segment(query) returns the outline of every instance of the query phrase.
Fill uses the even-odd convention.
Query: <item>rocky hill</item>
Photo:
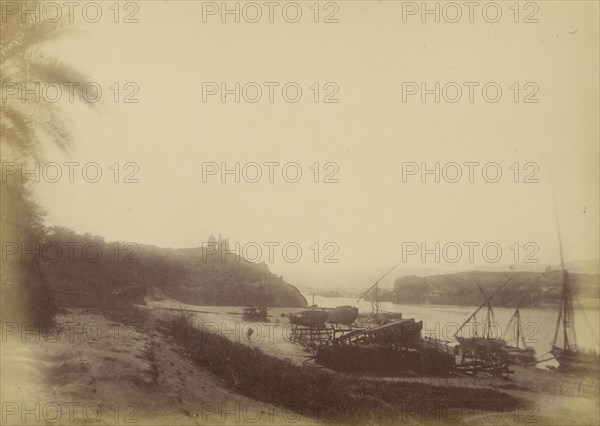
[[[128,287],[144,285],[148,288],[157,288],[168,297],[187,303],[201,305],[225,305],[238,306],[259,304],[271,307],[304,307],[308,303],[299,291],[281,277],[271,273],[267,265],[252,263],[230,252],[221,253],[226,248],[218,244],[213,248],[202,247],[185,249],[175,249],[115,242],[107,243],[101,238],[87,234],[82,236],[64,228],[53,228],[46,244],[57,243],[62,249],[61,259],[52,263],[42,258],[41,265],[55,289],[88,293],[109,292]],[[68,257],[67,244],[74,246],[72,261]],[[49,248],[47,257],[53,256]],[[102,254],[97,256],[98,246]],[[83,249],[87,244],[86,255]]]
[[[431,304],[477,306],[482,303],[483,298],[477,286],[479,284],[488,296],[511,276],[512,278],[508,285],[496,295],[493,302],[494,306],[516,306],[530,289],[521,306],[549,307],[556,306],[560,303],[562,280],[562,271],[549,269],[544,272],[487,272],[475,271],[423,277],[413,276],[406,276],[395,280],[393,290],[380,296],[384,300],[404,304]],[[573,289],[579,300],[585,305],[596,304],[600,299],[599,274],[569,273]]]

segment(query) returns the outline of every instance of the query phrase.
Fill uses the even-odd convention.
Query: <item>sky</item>
[[[39,182],[38,195],[48,212],[48,222],[115,240],[170,247],[199,247],[213,234],[231,238],[229,243],[299,287],[366,287],[395,263],[402,262],[392,277],[508,265],[525,267],[559,262],[554,197],[567,261],[599,258],[598,115],[598,5],[594,2],[537,2],[539,10],[521,9],[516,23],[512,2],[500,2],[503,16],[494,24],[476,10],[470,23],[466,8],[458,23],[449,23],[451,9],[436,23],[430,16],[422,23],[420,14],[403,16],[402,2],[346,1],[320,5],[317,24],[311,2],[297,2],[303,13],[298,23],[288,23],[277,8],[270,24],[266,7],[258,24],[245,21],[255,16],[249,8],[237,24],[230,15],[223,24],[220,14],[204,16],[201,1],[142,1],[121,12],[115,24],[111,2],[101,2],[103,15],[96,24],[75,15],[77,33],[46,48],[88,74],[102,89],[99,112],[84,105],[60,101],[75,133],[74,149],[69,158],[48,146],[47,162],[98,163],[104,173],[97,183],[87,182],[77,173],[73,182]],[[231,94],[220,100],[221,82],[231,89],[240,84],[240,103]],[[439,104],[432,93],[421,100],[421,82],[430,90],[439,82]],[[240,163],[240,182],[231,174],[220,177],[221,166],[231,169]],[[420,176],[421,165],[431,170],[440,163],[440,182],[432,174]],[[287,99],[294,98],[298,85],[303,91],[297,103],[285,101],[282,88],[288,83]],[[491,100],[498,86],[503,91],[496,102],[485,101],[483,87]],[[475,163],[472,183],[465,163]],[[249,103],[256,95],[257,85],[263,92],[259,101]],[[137,23],[121,23],[130,12]],[[253,184],[257,163],[262,178]],[[273,182],[269,182],[269,165],[274,164]],[[124,183],[130,172],[138,182]],[[452,182],[459,164],[462,177]],[[468,84],[473,88],[473,102],[469,102]],[[269,102],[269,83],[273,89],[274,102]],[[498,182],[492,182],[499,168],[502,174]],[[422,258],[423,243],[431,253]],[[527,15],[538,23],[523,23]],[[326,15],[339,22],[324,23]],[[285,17],[294,20],[293,7]],[[114,168],[121,170],[115,184]]]

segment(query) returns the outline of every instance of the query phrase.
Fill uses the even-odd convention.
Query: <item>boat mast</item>
[[[528,347],[527,346],[522,328],[522,325],[520,315],[520,308],[528,295],[529,295],[533,287],[532,284],[522,297],[519,302],[513,314],[507,324],[506,329],[503,334],[503,338],[505,337],[507,332],[510,330],[511,324],[515,323],[515,330],[516,334],[515,336],[516,346],[519,350],[519,342],[522,341],[524,349]]]
[[[372,304],[372,312],[374,306],[377,315],[380,310],[379,304],[378,291],[378,285],[380,281],[384,278],[403,262],[399,262],[391,268],[372,285],[364,292],[360,296],[356,303],[359,303],[374,287],[375,291],[375,302],[371,302]]]
[[[454,335],[456,337],[458,334],[466,324],[470,322],[470,320],[474,318],[477,313],[480,310],[485,306],[486,306],[491,299],[503,288],[504,288],[513,277],[514,276],[511,276],[497,289],[492,293],[492,295],[487,298],[467,319],[458,329]]]
[[[519,344],[521,335],[520,334],[521,323],[520,316],[520,312],[518,308],[517,309],[515,312],[517,330],[516,331],[517,335],[516,336],[516,346],[518,350],[519,348]]]
[[[491,339],[491,332],[492,324],[496,324],[496,320],[490,300],[487,297],[485,293],[479,284],[477,285],[485,301],[487,298],[487,310],[486,319],[484,324],[482,330],[486,339]],[[476,325],[476,320],[474,316],[475,323]]]
[[[554,206],[556,226],[558,238],[561,267],[563,281],[562,286],[562,292],[561,301],[553,343],[553,347],[556,347],[559,329],[562,321],[563,333],[563,350],[571,350],[571,342],[575,348],[576,346],[576,339],[574,323],[573,305],[572,300],[570,284],[567,270],[565,269],[562,242],[557,212],[556,198],[554,196]],[[571,327],[572,337],[572,342],[569,341],[568,331]]]

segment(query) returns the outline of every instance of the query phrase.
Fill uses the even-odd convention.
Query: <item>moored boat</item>
[[[266,322],[268,321],[267,314],[268,309],[261,306],[255,307],[243,307],[242,319],[245,321],[257,321]]]
[[[562,283],[561,300],[557,320],[555,332],[550,353],[559,364],[557,371],[562,372],[582,373],[587,374],[597,373],[600,369],[600,354],[594,351],[586,351],[578,347],[576,337],[572,290],[568,272],[565,267],[562,247],[562,243],[556,210],[556,201],[554,205],[555,211],[562,275]]]
[[[504,336],[505,337],[510,329],[515,329],[515,346],[506,343],[505,348],[507,360],[512,364],[524,365],[533,364],[536,362],[536,352],[534,348],[527,346],[527,342],[525,340],[520,314],[520,306],[523,302],[531,290],[531,286],[530,288],[521,299],[515,311],[508,322]]]
[[[323,327],[329,315],[327,311],[321,310],[306,310],[298,313],[290,314],[289,317],[290,323],[306,327]]]
[[[339,306],[334,309],[327,311],[328,315],[327,320],[328,322],[333,323],[348,325],[352,324],[356,320],[358,316],[358,307],[347,306]]]

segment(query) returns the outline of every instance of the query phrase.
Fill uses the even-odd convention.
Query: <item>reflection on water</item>
[[[453,341],[453,337],[457,330],[477,307],[428,305],[406,305],[390,303],[383,303],[384,309],[390,312],[401,312],[404,318],[412,318],[423,321],[423,336],[429,336],[448,341]],[[538,360],[550,357],[549,351],[554,335],[558,313],[558,309],[536,308],[521,308],[521,320],[523,325],[525,339],[528,345],[536,349]],[[575,319],[578,346],[585,349],[599,351],[599,344],[596,336],[599,336],[600,310],[576,310]],[[504,335],[505,340],[510,344],[515,344],[516,333],[514,328],[507,330],[507,324],[514,312],[512,308],[493,307],[497,322],[492,329],[495,335]],[[357,298],[331,298],[315,296],[315,303],[320,307],[334,307],[344,305],[357,306],[360,313],[371,313],[371,303],[363,300],[356,304]],[[478,312],[476,319],[480,323],[485,321],[485,308]],[[549,365],[557,365],[555,360],[539,364],[540,368]],[[463,334],[468,336],[471,330],[466,328]],[[312,300],[312,295],[305,294],[306,300]]]

